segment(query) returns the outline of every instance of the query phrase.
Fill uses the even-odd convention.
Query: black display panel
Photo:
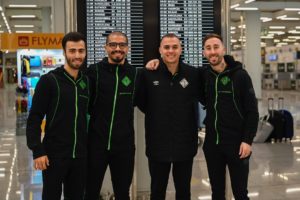
[[[180,0],[176,1],[172,0],[160,0],[160,35],[162,36],[168,33],[174,33],[180,37],[183,45],[182,59],[186,62],[196,67],[202,66],[203,62],[202,47],[202,40],[205,35],[209,33],[213,33],[215,25],[214,12],[214,0],[192,0],[186,1]]]

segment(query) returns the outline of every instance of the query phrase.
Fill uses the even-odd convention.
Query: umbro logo
[[[153,85],[156,86],[158,86],[159,85],[159,81],[153,81]]]

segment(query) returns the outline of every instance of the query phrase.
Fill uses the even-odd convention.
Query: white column
[[[65,33],[65,1],[59,0],[52,0],[52,8],[51,13],[52,25],[51,32],[54,33]]]
[[[253,84],[255,91],[257,99],[261,99],[261,75],[262,71],[261,56],[261,46],[260,44],[261,40],[260,38],[261,30],[260,11],[248,11],[246,12],[245,13],[245,19],[246,29],[245,34],[246,38],[245,57],[245,66],[252,79]]]
[[[51,8],[49,7],[43,7],[42,10],[42,31],[40,32],[45,33],[51,33]]]

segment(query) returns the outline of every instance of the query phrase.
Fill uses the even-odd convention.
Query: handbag
[[[259,119],[257,133],[256,131],[256,136],[254,137],[253,142],[258,143],[263,143],[267,140],[274,128],[268,121],[268,120],[270,116],[271,115],[267,114]]]

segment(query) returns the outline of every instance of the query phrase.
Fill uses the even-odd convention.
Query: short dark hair
[[[86,44],[86,40],[84,35],[82,33],[78,32],[70,32],[68,33],[63,37],[62,42],[62,46],[65,51],[66,47],[66,43],[69,41],[77,42],[80,41],[84,41],[85,45]]]
[[[180,38],[174,33],[168,33],[164,35],[163,35],[160,41],[160,45],[162,41],[164,38],[176,38],[181,42]]]
[[[113,35],[121,36],[125,37],[126,41],[127,44],[128,42],[128,38],[126,34],[120,31],[114,31],[110,33],[109,33],[106,39],[106,44],[110,43],[109,42],[109,37]]]
[[[217,38],[218,39],[223,43],[223,39],[219,34],[213,33],[209,33],[211,34],[207,34],[204,38],[202,43],[203,47],[205,46],[205,42],[209,39],[213,38]]]

